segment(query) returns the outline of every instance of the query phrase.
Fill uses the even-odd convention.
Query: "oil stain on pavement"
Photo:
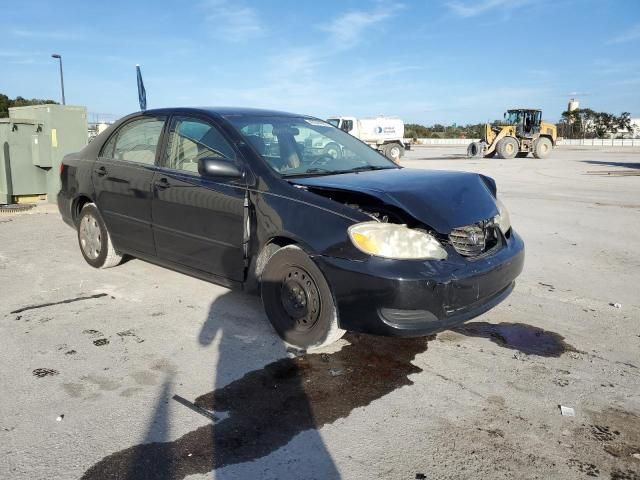
[[[174,441],[141,444],[109,455],[87,470],[82,478],[87,479],[117,478],[122,479],[181,479],[194,474],[204,474],[221,467],[250,461],[266,456],[289,443],[300,432],[321,427],[348,416],[353,409],[363,407],[403,386],[413,384],[408,375],[422,372],[420,368],[411,363],[418,354],[427,350],[428,343],[435,336],[415,338],[391,338],[352,334],[345,337],[349,344],[336,353],[311,353],[292,358],[284,358],[269,364],[262,369],[249,372],[241,378],[196,399],[195,405],[209,411],[226,412],[226,416],[222,421],[199,428]]]
[[[560,334],[522,323],[510,323],[506,322],[495,324],[484,322],[471,322],[451,330],[466,336],[487,338],[502,347],[517,350],[525,354],[549,357],[558,357],[567,352],[576,352],[576,348],[565,342],[564,337]]]

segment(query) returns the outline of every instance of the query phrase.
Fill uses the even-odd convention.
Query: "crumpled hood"
[[[491,181],[477,173],[402,168],[333,175],[290,179],[291,183],[312,188],[323,188],[363,193],[377,198],[383,202],[401,209],[414,218],[431,227],[441,234],[447,234],[455,228],[471,224],[494,217],[498,212],[493,194],[487,183]]]

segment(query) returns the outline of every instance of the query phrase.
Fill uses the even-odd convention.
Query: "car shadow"
[[[410,375],[423,371],[413,363],[417,354],[427,351],[428,343],[435,337],[396,338],[349,334],[338,345],[324,351],[286,355],[285,345],[276,337],[266,319],[259,300],[244,293],[228,292],[213,300],[197,339],[202,347],[217,348],[216,372],[212,380],[213,390],[194,399],[193,407],[217,418],[174,440],[156,438],[158,425],[169,424],[166,409],[157,408],[153,421],[156,434],[144,437],[149,443],[142,443],[108,455],[85,472],[83,479],[121,478],[126,479],[182,479],[193,474],[207,474],[215,470],[235,465],[234,474],[247,478],[259,478],[267,467],[272,476],[283,479],[312,478],[337,479],[341,476],[320,433],[321,427],[346,417],[356,408],[364,407],[401,387],[413,384]],[[273,454],[270,460],[256,461]]]

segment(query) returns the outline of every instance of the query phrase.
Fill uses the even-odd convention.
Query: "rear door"
[[[211,120],[190,116],[174,116],[170,123],[161,166],[154,180],[154,197],[152,203],[153,226],[157,255],[162,258],[215,275],[238,281],[243,280],[244,268],[243,241],[244,225],[244,204],[247,188],[245,179],[236,179],[201,177],[198,172],[198,158],[217,157],[240,165],[237,154],[231,143]]]
[[[166,120],[164,116],[146,115],[134,119],[124,124],[112,135],[103,148],[93,168],[92,177],[96,195],[96,202],[111,235],[114,245],[117,249],[154,255],[155,248],[151,223],[152,180],[156,169],[156,160],[160,139]]]

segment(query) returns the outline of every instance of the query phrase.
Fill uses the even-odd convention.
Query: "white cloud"
[[[334,18],[330,23],[320,28],[330,34],[332,42],[340,49],[348,49],[359,43],[363,34],[371,27],[378,24],[391,17],[399,10],[403,8],[403,4],[393,4],[391,5],[385,5],[384,9],[381,7],[373,11],[353,10]]]
[[[447,3],[447,7],[456,15],[465,18],[474,17],[495,9],[511,9],[522,6],[527,1],[509,0],[484,0],[480,1],[465,2],[457,1]]]
[[[205,14],[205,19],[212,33],[219,34],[222,39],[234,43],[243,42],[247,40],[261,36],[264,32],[264,27],[260,18],[256,10],[237,1],[221,0],[208,0],[202,4]]]
[[[41,39],[60,40],[64,40],[77,39],[81,37],[77,32],[60,31],[32,30],[24,29],[14,29],[10,32],[15,36],[26,38],[36,38]]]
[[[640,23],[633,26],[633,27],[617,36],[610,39],[606,44],[618,44],[625,43],[640,39]]]

